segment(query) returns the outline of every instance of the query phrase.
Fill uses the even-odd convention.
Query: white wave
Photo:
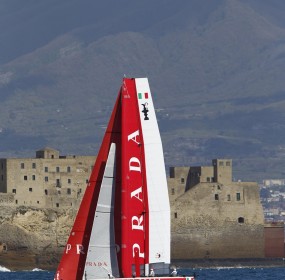
[[[11,270],[5,267],[1,266],[0,267],[0,272],[11,272]]]
[[[34,272],[41,271],[45,271],[44,270],[37,268],[35,268],[31,270]]]

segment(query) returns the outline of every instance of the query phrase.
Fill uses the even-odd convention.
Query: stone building
[[[174,167],[170,168],[170,177],[168,181],[171,208],[172,258],[177,259],[230,258],[264,258],[264,228],[263,211],[259,196],[259,188],[257,183],[249,182],[232,182],[232,160],[226,159],[214,159],[211,166],[185,167]]]
[[[170,177],[168,181],[171,210],[171,241],[172,259],[181,259],[256,258],[262,258],[276,255],[276,249],[271,249],[273,243],[277,240],[282,243],[281,229],[273,228],[277,232],[272,239],[269,227],[264,234],[263,211],[259,196],[259,188],[256,182],[232,182],[232,159],[214,159],[211,166],[181,167],[170,167]],[[7,209],[7,205],[39,207],[43,211],[47,208],[58,213],[63,209],[67,211],[77,209],[80,203],[90,176],[95,160],[95,156],[60,156],[59,151],[50,148],[46,148],[36,152],[36,158],[0,159],[0,207]],[[49,218],[43,228],[54,226],[53,230],[49,229],[51,236],[46,242],[61,244],[60,237],[69,235],[61,228],[57,228],[58,224],[71,224],[74,217],[64,216],[62,222],[57,221],[57,216]],[[10,247],[13,242],[7,243],[4,237],[0,240]],[[4,229],[0,233],[5,235],[7,231],[3,224]],[[63,228],[68,232],[69,226]],[[17,237],[19,229],[16,225]],[[18,214],[23,221],[23,215]],[[268,240],[264,242],[266,235]],[[57,236],[55,241],[53,236]],[[283,252],[278,252],[278,256]],[[11,220],[16,221],[15,217]]]
[[[88,182],[91,171],[95,162],[95,156],[60,156],[59,151],[49,148],[36,151],[36,158],[18,158],[0,159],[0,192],[5,194],[1,194],[0,199],[0,204],[7,203],[8,200],[12,204],[30,206],[35,206],[43,208],[67,208],[73,206],[77,208]],[[13,198],[10,197],[12,193]]]

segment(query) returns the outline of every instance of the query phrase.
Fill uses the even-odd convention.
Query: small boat
[[[193,277],[170,277],[170,209],[162,145],[153,102],[147,78],[124,78],[92,172],[84,195],[59,265],[54,278],[56,280],[82,280],[119,278],[128,279],[162,279],[193,280]]]

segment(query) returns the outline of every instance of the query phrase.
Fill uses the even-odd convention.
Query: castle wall
[[[264,237],[263,210],[259,198],[259,188],[257,183],[245,182],[228,182],[232,172],[222,173],[223,183],[217,182],[203,182],[193,186],[184,193],[176,196],[169,192],[170,196],[171,210],[172,258],[177,259],[216,258],[260,258],[264,257]],[[170,190],[175,188],[174,179],[168,181]],[[175,173],[186,178],[187,174],[181,174],[188,171],[182,168],[181,173],[177,172]],[[206,174],[211,174],[208,168]]]
[[[73,206],[77,207],[83,195],[89,179],[95,160],[95,156],[82,156],[60,157],[57,151],[52,149],[42,150],[37,152],[37,158],[5,159],[0,159],[0,191],[6,193],[14,195],[14,201],[15,205],[34,206],[43,208],[64,207],[68,208]]]

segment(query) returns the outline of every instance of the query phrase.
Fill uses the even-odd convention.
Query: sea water
[[[181,275],[187,275],[192,276],[195,272],[197,280],[258,280],[279,280],[285,279],[285,267],[263,268],[235,268],[222,267],[212,269],[214,268],[190,269],[181,269],[177,271]],[[36,269],[32,271],[28,271],[14,272],[8,270],[0,266],[0,280],[54,280],[54,272],[50,271],[43,271]]]

